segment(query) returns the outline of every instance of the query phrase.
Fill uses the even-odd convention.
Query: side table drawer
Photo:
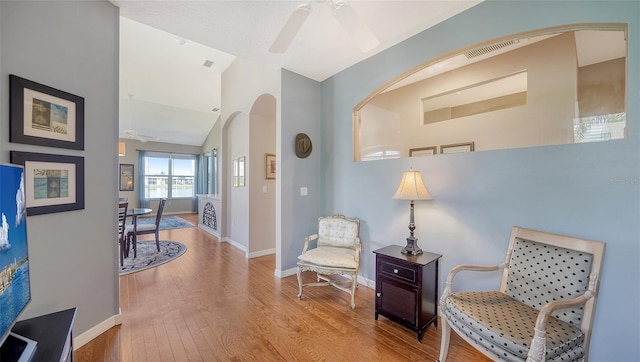
[[[381,274],[394,279],[414,284],[417,282],[417,272],[415,267],[411,267],[403,265],[399,263],[394,262],[389,259],[381,259],[380,262],[380,270]]]

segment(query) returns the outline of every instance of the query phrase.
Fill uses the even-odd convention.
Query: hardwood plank
[[[108,361],[140,362],[173,361],[319,361],[342,361],[346,360],[395,361],[434,360],[438,357],[441,331],[431,326],[425,331],[422,344],[418,343],[415,332],[402,327],[381,316],[377,322],[374,318],[375,291],[360,284],[356,292],[356,310],[350,309],[350,295],[331,287],[305,288],[303,298],[297,299],[298,286],[295,276],[280,279],[274,276],[275,256],[271,255],[247,260],[244,253],[227,243],[223,243],[196,227],[160,231],[160,239],[179,241],[188,246],[187,252],[180,258],[155,268],[120,277],[122,325],[114,327],[75,351],[74,360],[81,362]],[[453,333],[447,362],[490,361]],[[197,214],[179,215],[197,225]],[[304,281],[316,280],[314,273],[303,273]],[[143,240],[151,240],[153,236],[145,236]]]

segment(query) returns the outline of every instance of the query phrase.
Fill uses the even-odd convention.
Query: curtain
[[[207,180],[207,175],[208,171],[207,166],[207,158],[204,154],[200,154],[195,156],[195,163],[196,163],[194,179],[194,198],[193,202],[194,212],[198,212],[198,201],[197,194],[204,194],[208,193]]]
[[[150,204],[150,200],[146,197],[145,182],[145,163],[147,152],[145,151],[138,151],[138,176],[139,174],[138,180],[139,184],[138,187],[138,204],[140,208],[149,208]]]

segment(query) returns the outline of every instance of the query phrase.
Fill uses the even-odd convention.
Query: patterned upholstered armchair
[[[479,266],[463,265],[453,268],[447,277],[445,289],[440,302],[440,311],[443,327],[439,361],[444,362],[447,355],[451,328],[475,348],[494,360],[519,361],[564,361],[587,360],[591,329],[596,304],[598,284],[605,244],[601,242],[580,239],[537,231],[513,227],[505,262],[494,266]],[[460,271],[493,271],[503,269],[500,291],[466,292],[452,292],[453,277]]]
[[[359,236],[359,219],[350,218],[337,214],[330,216],[319,218],[319,224],[318,233],[305,238],[305,243],[302,253],[299,257],[297,276],[299,287],[298,298],[302,298],[303,287],[312,286],[332,286],[351,294],[351,307],[355,309],[355,291],[357,284],[357,276],[359,268],[359,259],[361,248]],[[301,274],[304,270],[316,272],[317,282],[302,284]],[[339,279],[341,280],[331,279],[328,275],[337,274],[350,276],[349,280]],[[309,249],[309,245],[312,240],[317,240],[317,247]],[[342,285],[343,282],[351,284],[349,288]]]

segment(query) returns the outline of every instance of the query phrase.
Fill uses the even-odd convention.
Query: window
[[[144,171],[145,198],[149,199],[168,198],[193,198],[195,194],[195,156],[191,155],[182,155],[151,153],[144,160]]]

